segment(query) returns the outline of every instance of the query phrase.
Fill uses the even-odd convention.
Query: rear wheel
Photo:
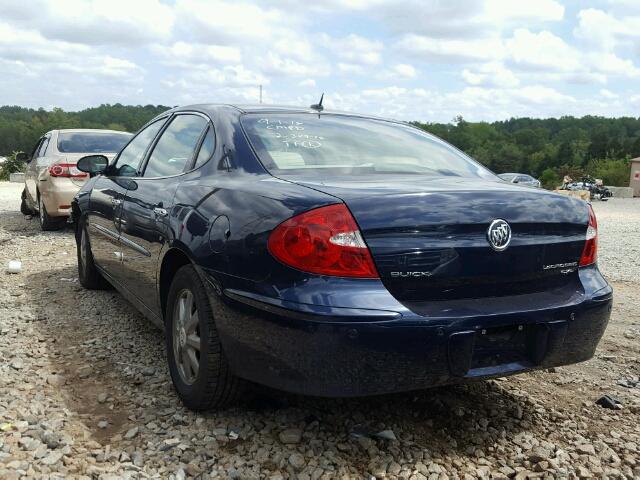
[[[27,202],[26,195],[26,189],[22,191],[21,200],[20,210],[22,214],[27,215],[33,215],[34,211],[30,208]]]
[[[44,231],[52,231],[61,229],[64,225],[66,221],[66,218],[51,217],[47,212],[41,196],[38,196],[39,221],[41,229]]]
[[[84,221],[79,226],[78,234],[76,236],[77,250],[78,272],[79,281],[82,286],[89,290],[105,289],[109,287],[108,283],[97,269],[94,262],[88,235]]]
[[[204,285],[192,265],[185,265],[177,271],[170,288],[167,301],[165,325],[167,354],[170,372],[177,393],[188,408],[195,410],[203,410],[227,406],[237,398],[240,390],[241,380],[232,374],[220,343],[210,303]]]

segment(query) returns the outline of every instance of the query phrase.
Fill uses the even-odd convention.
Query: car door
[[[174,237],[169,221],[173,205],[174,195],[182,179],[182,175],[192,164],[196,149],[209,123],[208,117],[195,113],[180,113],[173,116],[147,155],[147,159],[142,174],[131,183],[123,203],[120,238],[122,253],[123,280],[125,287],[154,313],[161,318],[160,305],[157,294],[156,280],[159,257],[168,240]]]
[[[91,248],[94,260],[112,279],[120,282],[122,273],[121,264],[122,254],[119,241],[122,204],[129,185],[138,175],[147,151],[168,118],[164,117],[143,128],[122,150],[104,174],[97,178],[92,188],[87,221]]]

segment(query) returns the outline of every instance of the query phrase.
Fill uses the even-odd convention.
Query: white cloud
[[[130,86],[142,84],[144,77],[144,69],[131,60],[103,53],[89,46],[58,40],[49,40],[36,31],[0,23],[0,63],[3,76],[10,79],[13,83],[3,87],[4,94],[0,96],[0,102],[17,103],[6,97],[13,92],[19,98],[30,95],[41,98],[47,91],[52,95],[80,96],[79,92],[94,88],[99,84],[105,85],[111,82],[117,82],[121,87],[121,92],[127,91]]]
[[[36,29],[48,38],[90,45],[116,44],[121,45],[138,45],[168,38],[173,27],[174,19],[172,8],[156,0],[66,0],[62,2],[51,1],[15,2],[8,0],[0,0],[0,11],[7,12],[2,16],[24,27]]]
[[[52,41],[48,40],[37,31],[15,27],[5,23],[0,23],[0,58],[22,61],[34,61],[48,63],[65,61],[69,58],[72,59],[80,55],[88,55],[92,50],[88,46],[62,41]]]
[[[388,68],[377,73],[376,78],[385,81],[409,81],[414,79],[418,76],[418,72],[416,68],[412,65],[404,63],[401,63],[393,65]]]
[[[264,86],[264,101],[306,105],[317,102],[316,90],[327,92],[327,105],[406,119],[448,120],[459,113],[469,118],[501,118],[520,115],[537,116],[584,113],[624,113],[638,115],[633,102],[625,100],[636,94],[635,84],[640,76],[640,2],[628,0],[586,0],[577,8],[565,8],[569,0],[474,0],[323,0],[300,8],[295,0],[260,2],[253,0],[32,0],[28,2],[0,0],[0,103],[71,107],[78,108],[105,102],[177,104],[206,101],[257,102],[260,83]]]
[[[462,78],[469,84],[475,86],[502,87],[510,88],[519,85],[520,81],[514,73],[499,62],[491,62],[480,65],[478,68],[471,70],[466,68],[462,72]]]
[[[564,16],[565,8],[561,3],[555,0],[520,1],[506,0],[490,0],[486,2],[486,10],[485,17],[491,21],[512,22],[556,22],[562,20]]]
[[[536,34],[524,29],[517,29],[514,33],[512,38],[506,41],[507,55],[510,61],[523,68],[552,71],[575,71],[580,67],[579,54],[575,49],[571,47],[561,38],[545,30]]]
[[[416,77],[417,73],[416,69],[412,65],[408,64],[395,64],[391,69],[392,73],[403,78],[411,79]]]
[[[508,118],[512,116],[529,116],[533,117],[554,116],[565,114],[569,105],[573,109],[577,103],[575,98],[548,87],[538,85],[534,85],[523,88],[496,88],[468,87],[444,94],[430,90],[419,88],[408,88],[395,86],[367,89],[361,92],[342,95],[329,94],[325,100],[326,105],[331,108],[370,112],[378,115],[397,118],[424,120],[442,119],[449,120],[460,114],[470,120],[481,120],[496,114],[498,118]]]
[[[333,38],[326,34],[319,36],[320,44],[332,51],[339,59],[346,63],[357,65],[365,65],[369,66],[378,65],[381,61],[381,53],[383,46],[380,41],[373,41],[361,36],[353,34],[340,38]]]
[[[552,103],[561,104],[572,103],[576,101],[573,97],[563,94],[552,88],[542,86],[534,85],[532,86],[528,86],[513,90],[512,93],[514,97],[519,98],[527,102],[538,104],[545,104]]]
[[[217,0],[177,0],[175,7],[178,29],[188,33],[200,42],[222,44],[234,39],[257,40],[273,39],[280,29],[286,29],[287,21],[286,12],[271,8],[267,8],[247,2],[237,2]]]
[[[461,40],[435,39],[430,37],[413,34],[408,34],[403,36],[395,46],[396,50],[405,52],[407,54],[418,56],[423,60],[435,62],[450,63],[465,63],[477,61],[485,61],[498,59],[503,56],[504,48],[504,42],[499,38],[488,38],[480,40]]]
[[[361,65],[357,65],[346,63],[339,62],[337,65],[339,71],[343,73],[348,74],[360,75],[364,73],[364,69]]]
[[[179,41],[168,46],[160,45],[152,45],[151,50],[159,57],[165,59],[167,63],[180,66],[191,64],[232,63],[240,63],[242,60],[242,54],[240,49],[236,47],[190,43]]]
[[[574,36],[585,46],[590,49],[600,51],[609,52],[619,45],[632,44],[640,45],[640,4],[636,3],[637,9],[633,14],[624,16],[619,18],[610,13],[599,9],[591,8],[581,10],[578,14],[579,23],[573,32]]]
[[[268,75],[278,76],[305,77],[312,75],[321,76],[325,76],[330,73],[330,69],[329,65],[322,63],[314,63],[308,62],[304,63],[291,58],[286,57],[274,52],[269,52],[265,55],[257,60],[258,64],[264,73]]]
[[[593,71],[605,74],[609,74],[613,76],[636,77],[640,76],[640,71],[631,60],[622,59],[612,53],[608,53],[606,54],[594,55],[592,54],[588,55],[588,64]]]
[[[483,1],[453,0],[446,1],[436,0],[391,0],[380,2],[372,2],[367,12],[396,32],[413,34],[436,38],[461,40],[483,38],[492,36],[498,31],[519,24],[535,25],[540,23],[561,21],[564,16],[564,6],[556,0],[517,1],[511,0],[487,0]]]

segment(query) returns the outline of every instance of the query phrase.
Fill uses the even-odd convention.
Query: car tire
[[[38,195],[38,210],[39,222],[40,226],[43,231],[51,231],[60,230],[64,225],[66,221],[66,218],[60,218],[52,217],[47,213],[46,208],[44,204],[40,195]]]
[[[187,265],[180,268],[175,275],[168,294],[165,321],[166,345],[169,368],[175,389],[183,402],[189,409],[198,411],[224,407],[231,404],[238,398],[243,382],[231,372],[219,339],[210,302],[204,284],[193,266]]]
[[[85,223],[83,221],[79,226],[76,236],[78,271],[78,276],[80,284],[85,288],[91,290],[101,290],[109,288],[109,284],[97,269],[93,257],[89,239]]]
[[[27,215],[32,215],[35,213],[29,206],[27,202],[26,195],[26,189],[22,191],[21,200],[20,210],[22,214]]]

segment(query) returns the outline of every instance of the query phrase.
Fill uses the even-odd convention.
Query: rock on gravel
[[[410,479],[640,478],[640,406],[639,389],[617,385],[619,380],[639,377],[640,337],[626,338],[623,333],[639,329],[640,200],[615,200],[595,204],[600,236],[600,265],[617,290],[611,323],[594,359],[581,364],[501,379],[396,395],[361,399],[317,399],[267,392],[227,410],[207,413],[191,413],[181,405],[172,387],[166,364],[163,336],[114,291],[84,291],[77,282],[59,280],[77,278],[74,238],[70,230],[41,233],[35,219],[28,220],[18,212],[21,185],[0,183],[0,266],[21,259],[22,271],[16,274],[0,274],[0,478],[183,478],[298,479],[311,480],[381,478]],[[622,400],[623,410],[607,410],[594,403],[605,394]],[[351,434],[355,432],[394,432],[383,436]]]
[[[284,444],[297,444],[301,442],[302,436],[302,431],[299,429],[287,429],[279,433],[280,441]]]

